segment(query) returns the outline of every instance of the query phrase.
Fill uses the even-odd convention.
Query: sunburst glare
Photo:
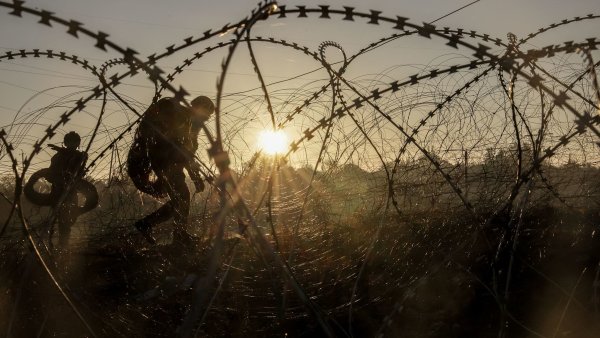
[[[283,153],[288,150],[288,139],[287,135],[284,131],[280,130],[275,131],[271,130],[264,130],[260,132],[258,139],[258,143],[259,149],[267,154],[271,155],[275,155]]]

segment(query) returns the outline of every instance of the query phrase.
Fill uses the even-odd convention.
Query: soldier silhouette
[[[51,162],[46,178],[52,185],[51,195],[53,202],[52,206],[55,210],[58,224],[59,236],[59,246],[66,247],[69,241],[72,226],[75,222],[80,213],[80,209],[78,203],[77,191],[74,185],[83,177],[83,169],[87,160],[87,154],[77,150],[81,141],[80,135],[73,131],[64,135],[63,143],[66,147],[60,147],[52,144],[48,145],[57,153],[51,157]]]
[[[191,245],[198,239],[187,232],[190,203],[190,192],[185,181],[184,168],[195,185],[196,191],[204,191],[204,184],[199,172],[199,164],[194,160],[194,155],[198,147],[198,135],[201,128],[214,111],[214,104],[208,97],[200,96],[191,101],[191,108],[184,107],[175,98],[162,98],[150,106],[143,115],[128,156],[128,173],[137,188],[156,197],[169,197],[168,201],[156,211],[135,222],[135,226],[150,244],[156,244],[152,231],[153,226],[173,218],[174,227],[173,232],[173,244]],[[156,178],[153,182],[150,178],[153,172]]]
[[[52,156],[49,167],[41,169],[33,173],[25,185],[23,191],[26,197],[34,204],[41,206],[48,206],[54,209],[54,215],[57,221],[59,230],[59,245],[65,249],[68,244],[72,226],[80,215],[93,209],[98,205],[98,194],[94,185],[83,178],[85,164],[87,160],[87,154],[77,150],[81,141],[80,135],[73,131],[64,135],[63,141],[65,148],[51,144],[48,146],[57,153]],[[49,193],[42,192],[35,189],[35,185],[43,177],[52,185]],[[79,205],[79,197],[83,198],[83,205]],[[54,230],[51,226],[50,231],[51,238]]]

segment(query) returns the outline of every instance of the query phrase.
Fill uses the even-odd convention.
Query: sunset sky
[[[55,0],[51,1],[26,1],[24,5],[54,12],[57,16],[82,22],[86,28],[107,33],[111,39],[120,45],[134,48],[142,58],[156,52],[189,36],[197,36],[209,29],[215,30],[230,22],[236,22],[250,13],[256,6],[257,1],[228,0],[224,1],[193,1],[189,0],[172,2],[156,0],[112,0],[100,1]],[[474,30],[504,39],[509,31],[520,37],[563,19],[600,12],[600,6],[596,0],[563,1],[559,0],[482,0],[437,22],[437,26]],[[271,36],[285,36],[299,44],[314,48],[327,39],[339,42],[349,51],[364,46],[365,42],[391,34],[390,30],[362,24],[349,24],[340,20],[321,20],[311,19],[271,20],[257,24],[254,29],[256,35]],[[31,48],[64,50],[100,63],[116,55],[95,49],[91,41],[77,40],[64,33],[62,28],[51,28],[40,25],[31,15],[18,18],[7,14],[8,9],[0,7],[0,51],[16,50]],[[316,7],[321,4],[340,9],[344,6],[353,6],[358,11],[379,10],[387,17],[404,16],[416,23],[431,22],[473,1],[412,0],[394,1],[330,1],[280,1],[279,5]],[[41,79],[30,73],[52,73],[56,66],[50,66],[30,61],[25,70],[13,69],[12,73],[2,73],[2,95],[18,86],[29,87],[29,82],[36,82]],[[552,35],[552,42],[560,42],[579,37],[594,37],[600,29],[599,19],[573,26],[577,32],[556,30]],[[10,104],[3,98],[0,103],[4,112],[6,108],[17,108],[17,101]],[[200,69],[207,77],[216,78],[217,69]],[[293,60],[284,60],[281,68],[293,65]],[[12,68],[2,63],[0,71]],[[547,43],[542,37],[539,42],[540,47]],[[211,78],[209,89],[214,89],[214,82]],[[253,75],[249,70],[241,73]],[[410,47],[400,46],[401,51]],[[34,91],[40,88],[32,84]]]
[[[50,1],[26,1],[24,5],[53,12],[57,16],[82,22],[87,29],[108,33],[110,39],[121,46],[135,49],[142,60],[150,54],[163,52],[167,46],[181,44],[184,38],[201,36],[208,29],[217,30],[226,24],[240,21],[256,7],[256,1],[216,1],[108,0],[102,1],[54,0]],[[67,63],[59,63],[43,59],[29,60],[5,60],[0,63],[0,127],[7,127],[14,119],[52,103],[59,105],[68,96],[74,99],[84,94],[83,90],[97,85],[97,80],[86,71]],[[509,31],[521,37],[563,19],[600,13],[600,6],[597,0],[481,0],[436,22],[436,26],[472,30],[505,40]],[[370,43],[395,32],[387,26],[368,25],[364,22],[347,22],[340,19],[322,20],[315,16],[308,18],[271,19],[257,23],[252,29],[253,35],[289,40],[316,51],[321,42],[329,40],[339,42],[349,56]],[[37,19],[28,14],[20,18],[8,14],[9,10],[0,6],[0,53],[25,49],[55,50],[77,55],[98,66],[106,61],[121,56],[111,51],[105,52],[93,47],[94,41],[84,37],[76,39],[66,33],[63,27],[48,27],[37,23]],[[378,9],[386,17],[403,16],[418,24],[431,22],[473,2],[469,1],[412,0],[408,1],[352,1],[282,1],[278,3],[293,9],[297,4],[313,8],[327,4],[336,9],[351,6],[362,12]],[[420,40],[390,44],[380,53],[364,58],[349,70],[348,77],[359,77],[365,74],[376,74],[398,65],[418,65],[435,63],[440,58],[454,57],[454,52],[469,55],[468,51],[455,51],[447,47],[444,42]],[[272,46],[264,46],[256,51],[266,84],[275,82],[318,69],[319,65],[301,53],[285,51]],[[194,95],[200,94],[214,96],[216,92],[215,84],[220,72],[220,64],[226,53],[222,50],[193,65],[174,85],[181,85]],[[561,28],[533,40],[525,48],[541,47],[552,43],[557,44],[570,40],[580,41],[597,35],[600,30],[600,20],[589,20]],[[255,88],[259,85],[244,48],[240,48],[228,73],[225,92],[236,92]],[[138,104],[141,112],[153,95],[153,86],[144,76],[125,81],[120,90]],[[194,49],[160,61],[159,65],[168,74],[185,58],[206,47],[231,38],[229,34],[222,37],[216,37]],[[89,113],[88,119],[73,121],[73,126],[93,124],[93,113]],[[58,116],[45,112],[45,120],[38,121],[44,128]],[[324,79],[323,71],[305,76],[306,81]],[[251,136],[255,138],[260,131],[258,126]],[[261,127],[269,127],[266,120]],[[100,107],[92,104],[90,110]]]

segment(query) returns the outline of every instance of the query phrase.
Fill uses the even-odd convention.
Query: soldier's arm
[[[200,174],[200,165],[193,158],[192,160],[187,162],[185,167],[196,189],[196,192],[201,192],[204,190],[205,186],[202,178]]]
[[[63,148],[54,144],[48,144],[48,148],[49,146],[52,150],[59,151]]]

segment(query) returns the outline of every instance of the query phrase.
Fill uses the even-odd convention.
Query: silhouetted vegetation
[[[305,204],[294,195],[313,173],[312,169],[283,166],[273,172],[266,158],[246,176],[242,193],[252,207],[272,176],[277,187],[271,201],[271,219],[257,220],[280,256],[287,261],[306,294],[316,302],[340,335],[351,325],[355,336],[369,336],[385,328],[388,335],[413,337],[492,336],[497,333],[503,306],[510,315],[508,336],[529,336],[531,330],[547,337],[555,332],[590,338],[598,334],[598,278],[600,243],[597,230],[600,172],[598,168],[573,164],[543,169],[561,196],[576,190],[588,194],[568,199],[569,205],[563,204],[541,184],[533,187],[527,203],[518,213],[491,216],[487,214],[497,199],[485,194],[501,191],[499,174],[506,174],[507,187],[512,183],[502,166],[511,164],[497,156],[469,167],[469,193],[477,201],[475,214],[466,213],[427,164],[418,162],[397,167],[403,178],[394,188],[402,214],[392,212],[385,206],[386,182],[381,172],[369,172],[351,164],[316,172]],[[138,192],[127,179],[96,183],[101,198],[99,207],[77,221],[78,242],[67,254],[57,249],[50,252],[58,276],[96,328],[108,335],[171,336],[191,307],[192,287],[208,266],[209,235],[212,231],[210,213],[216,209],[215,197],[208,192],[194,198],[193,229],[208,242],[191,253],[169,244],[170,228],[165,225],[159,247],[147,247],[132,227],[133,220],[156,205],[157,201]],[[237,235],[239,225],[233,219],[229,224],[218,282],[204,292],[219,293],[202,324],[200,334],[211,336],[311,336],[323,334],[274,264],[247,232]],[[30,252],[20,232],[19,223],[13,219],[9,238],[2,239],[1,285],[4,290],[2,328],[20,336],[60,334],[70,336],[85,335],[85,331]],[[38,230],[43,228],[43,210],[24,202],[23,209],[30,215],[39,214]],[[10,180],[1,192],[11,199]],[[572,186],[568,182],[584,182],[586,188]],[[507,278],[509,263],[512,276]]]

